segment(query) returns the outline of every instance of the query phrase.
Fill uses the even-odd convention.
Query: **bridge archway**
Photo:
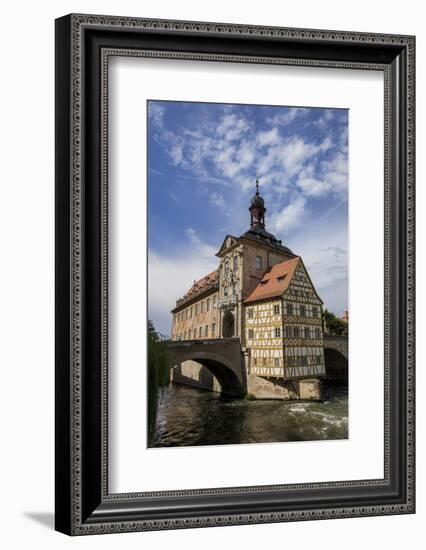
[[[326,378],[333,380],[337,380],[348,381],[348,336],[339,336],[326,334],[324,337],[324,352],[325,360]]]
[[[204,367],[216,378],[220,385],[223,394],[235,397],[241,397],[245,395],[246,391],[246,379],[240,342],[237,338],[227,340],[213,341],[212,340],[189,342],[172,342],[168,344],[170,354],[171,366],[180,365],[188,361],[193,361]]]
[[[348,381],[348,361],[346,357],[338,350],[330,348],[325,348],[324,351],[325,364],[326,378],[330,380]]]
[[[234,316],[232,312],[228,310],[224,314],[222,321],[222,336],[225,338],[230,338],[234,337],[235,325],[235,321]]]

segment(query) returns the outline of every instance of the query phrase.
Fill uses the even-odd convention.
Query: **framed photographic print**
[[[414,51],[415,37],[72,14],[56,20],[56,529],[71,535],[414,513],[414,500]]]

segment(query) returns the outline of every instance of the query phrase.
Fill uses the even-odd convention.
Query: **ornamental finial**
[[[259,195],[259,176],[256,176],[256,195]]]

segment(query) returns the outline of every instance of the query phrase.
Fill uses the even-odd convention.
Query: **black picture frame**
[[[415,38],[411,36],[132,18],[125,17],[72,14],[56,20],[56,427],[56,530],[71,535],[78,535],[164,529],[415,513],[414,451],[414,268]],[[384,203],[385,209],[385,386],[384,479],[250,487],[145,493],[109,494],[107,475],[107,420],[108,382],[106,374],[107,356],[107,174],[105,146],[108,111],[106,84],[108,55],[132,55],[136,52],[149,57],[256,63],[271,63],[383,71],[385,83]]]

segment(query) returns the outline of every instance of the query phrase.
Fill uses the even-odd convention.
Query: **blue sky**
[[[149,264],[149,314],[158,330],[170,334],[171,319],[170,312],[179,296],[183,295],[194,280],[217,268],[218,260],[215,256],[226,234],[241,235],[249,226],[249,202],[255,190],[255,178],[259,175],[260,191],[266,206],[266,228],[304,259],[314,283],[327,308],[339,315],[347,308],[348,276],[347,270],[348,158],[348,111],[340,109],[148,101],[148,242]]]

